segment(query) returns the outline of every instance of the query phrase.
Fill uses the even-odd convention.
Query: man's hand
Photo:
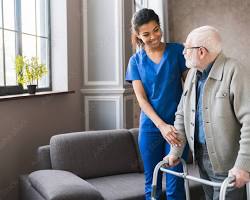
[[[240,188],[244,186],[244,185],[250,181],[249,171],[248,173],[247,171],[234,167],[229,171],[229,176],[235,176],[236,180],[235,179],[235,184],[234,186],[238,188]]]
[[[177,157],[173,155],[168,155],[163,158],[164,161],[167,161],[168,164],[166,164],[166,167],[173,167],[179,164],[180,163],[180,159]]]
[[[178,133],[174,126],[166,124],[167,123],[163,123],[158,126],[158,127],[162,135],[167,142],[171,145],[177,146],[181,146],[181,142],[183,142],[177,137],[177,133]]]

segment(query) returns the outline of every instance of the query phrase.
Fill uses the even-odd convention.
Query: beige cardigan
[[[250,170],[250,69],[243,66],[233,59],[227,58],[221,53],[217,58],[211,70],[207,80],[204,86],[203,101],[203,114],[205,135],[210,161],[215,172],[227,172],[234,166],[249,172]],[[178,107],[174,124],[184,141],[188,141],[194,160],[194,131],[195,123],[196,101],[196,69],[191,69],[186,80],[181,100]],[[170,154],[180,157],[182,154],[184,143],[181,148],[176,147],[172,147]]]

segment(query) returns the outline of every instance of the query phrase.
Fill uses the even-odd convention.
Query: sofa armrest
[[[59,200],[63,199],[78,200],[86,199],[91,200],[103,200],[102,195],[96,190],[94,186],[72,173],[67,171],[57,170],[40,170],[31,173],[28,177],[29,180],[34,189],[40,193],[46,200]]]
[[[42,146],[38,147],[37,153],[38,163],[39,170],[48,169],[52,169],[51,163],[50,152],[50,145],[44,145],[46,146]]]

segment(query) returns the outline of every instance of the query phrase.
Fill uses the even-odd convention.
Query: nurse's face
[[[158,48],[161,42],[162,34],[160,27],[155,21],[150,21],[150,22],[139,27],[138,31],[138,35],[137,37],[142,40],[146,47],[151,49]]]

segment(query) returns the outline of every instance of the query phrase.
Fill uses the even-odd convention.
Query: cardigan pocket
[[[214,105],[213,104],[215,110],[216,116],[221,117],[227,118],[228,117],[232,115],[233,111],[229,96],[229,91],[227,90],[221,90],[217,92],[215,96],[215,100]]]
[[[216,93],[216,97],[219,98],[226,98],[228,95],[228,91],[226,90],[221,90],[223,91],[219,91]]]

